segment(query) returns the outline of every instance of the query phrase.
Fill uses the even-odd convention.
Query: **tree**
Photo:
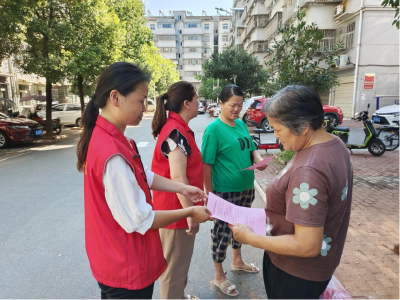
[[[158,94],[165,93],[169,87],[171,85],[175,82],[179,81],[179,73],[176,69],[176,66],[171,60],[163,58],[160,53],[158,48],[154,46],[153,41],[148,45],[144,45],[141,50],[139,57],[135,63],[142,68],[149,72],[151,79],[149,83],[149,98],[155,97],[158,91]]]
[[[88,0],[81,3],[81,5],[71,9],[71,25],[75,33],[68,46],[70,57],[70,61],[67,68],[68,77],[72,83],[72,91],[79,95],[80,99],[82,114],[84,110],[84,96],[91,96],[94,92],[97,77],[101,74],[105,67],[116,61],[119,54],[119,47],[120,37],[125,35],[125,31],[122,27],[118,17],[113,10],[109,9],[107,3],[103,0]]]
[[[74,34],[71,27],[70,19],[71,8],[79,4],[79,0],[22,0],[18,1],[8,0],[2,0],[0,16],[0,36],[7,41],[9,46],[13,41],[17,43],[16,47],[12,47],[8,49],[7,55],[14,54],[19,62],[21,68],[25,73],[38,75],[46,78],[46,131],[48,136],[52,136],[52,120],[51,116],[52,96],[52,84],[61,80],[65,75],[65,70],[68,63],[68,54],[65,49]]]
[[[399,4],[399,0],[384,0],[382,3],[382,5],[383,7],[390,6],[393,8],[395,8],[395,13],[394,20],[392,24],[392,25],[396,25],[397,29],[399,29],[400,25],[400,17]]]
[[[303,84],[312,86],[318,92],[328,91],[332,86],[340,84],[334,70],[336,68],[335,59],[335,55],[338,55],[339,44],[330,49],[321,48],[324,36],[323,32],[319,29],[315,23],[307,26],[304,20],[305,12],[297,12],[298,24],[281,28],[279,32],[283,35],[280,41],[274,39],[274,44],[269,50],[269,58],[266,63],[269,80],[266,83],[264,92],[266,96],[271,96],[277,91],[291,84]]]
[[[196,75],[196,79],[201,81],[201,84],[198,92],[199,96],[203,97],[207,99],[211,99],[214,103],[218,99],[221,92],[222,88],[223,87],[228,84],[233,84],[230,82],[228,82],[224,80],[218,80],[211,78],[207,78],[203,76],[199,75]]]
[[[213,53],[210,60],[205,62],[203,66],[204,74],[203,78],[207,79],[211,78],[223,80],[225,82],[231,82],[235,83],[245,92],[254,93],[259,91],[266,79],[266,73],[259,64],[257,58],[242,49],[237,49],[229,48],[229,49],[220,53]]]

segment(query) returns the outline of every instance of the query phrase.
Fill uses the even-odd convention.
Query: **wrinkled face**
[[[122,99],[118,99],[120,112],[121,117],[124,119],[124,123],[127,125],[135,126],[139,124],[142,119],[143,115],[145,111],[145,101],[147,97],[148,93],[148,86],[147,82],[142,82],[137,86],[136,90],[130,93],[125,96],[120,95],[118,96]]]
[[[284,126],[285,125],[280,124],[276,118],[268,117],[269,122],[274,128],[274,133],[275,137],[279,138],[282,145],[284,146],[285,150],[297,151],[301,150],[305,146],[307,142],[307,138],[305,136],[301,135],[296,135],[291,132],[289,128]]]
[[[242,96],[239,96],[233,95],[227,102],[223,103],[220,100],[221,113],[223,117],[229,120],[233,120],[237,119],[239,114],[242,109],[244,100]]]

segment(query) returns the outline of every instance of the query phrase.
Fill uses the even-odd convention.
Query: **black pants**
[[[107,286],[99,282],[98,283],[101,290],[101,299],[151,299],[153,294],[154,284],[154,283],[147,287],[139,290],[130,290],[122,288],[115,288]]]
[[[265,287],[268,299],[318,299],[320,295],[324,292],[330,280],[321,282],[311,281],[296,277],[289,274],[276,267],[271,261],[267,253],[264,253],[263,266],[263,274]]]

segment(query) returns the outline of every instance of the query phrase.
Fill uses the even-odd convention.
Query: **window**
[[[158,28],[174,28],[174,23],[158,23]]]
[[[201,26],[202,25],[198,22],[188,22],[184,24],[184,27],[187,28],[200,28]]]
[[[210,36],[204,36],[203,39],[204,42],[210,42]]]
[[[158,38],[159,42],[161,40],[167,40],[165,41],[170,40],[176,40],[176,36],[174,35],[162,35],[158,36]]]
[[[150,24],[150,30],[154,31],[155,29],[155,24]]]
[[[201,40],[201,35],[184,35],[184,40]]]
[[[160,48],[160,52],[167,52],[171,53],[172,52],[176,52],[175,48],[171,47],[162,47],[164,48]]]
[[[66,111],[80,111],[81,109],[81,107],[79,105],[69,104],[68,103]]]
[[[228,23],[223,23],[222,25],[224,30],[228,30]]]
[[[189,52],[201,52],[201,48],[197,48],[192,47],[188,48],[184,48],[184,52],[188,53]]]
[[[192,65],[198,64],[202,64],[202,61],[199,59],[186,59],[185,62],[185,64],[194,64]]]
[[[200,72],[198,71],[199,72],[195,71],[188,71],[190,72],[185,72],[185,76],[191,76],[200,75]]]
[[[63,104],[61,105],[57,105],[53,107],[52,106],[52,111],[63,111],[64,109],[64,105]]]
[[[222,38],[222,42],[227,42],[228,40],[228,35],[223,35]]]
[[[204,28],[205,30],[209,30],[209,24],[204,24]]]

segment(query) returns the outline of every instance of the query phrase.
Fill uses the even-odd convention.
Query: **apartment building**
[[[221,52],[227,49],[230,44],[230,36],[231,16],[208,16],[204,14],[201,16],[193,16],[190,12],[184,11],[173,11],[167,16],[163,15],[159,16],[147,16],[147,25],[152,31],[155,45],[159,48],[162,56],[169,59],[175,63],[180,74],[180,79],[191,82],[199,89],[200,81],[195,78],[197,74],[201,75],[203,63],[208,60],[213,52]]]
[[[394,15],[394,8],[382,8],[380,0],[234,0],[233,3],[235,16],[232,25],[236,34],[236,40],[232,39],[233,44],[238,47],[242,46],[250,53],[255,53],[261,64],[269,58],[268,49],[272,46],[274,38],[280,40],[279,29],[296,21],[296,12],[299,7],[306,12],[306,19],[307,24],[316,23],[326,36],[320,45],[321,49],[329,49],[339,42],[342,42],[342,54],[337,60],[337,75],[341,84],[332,88],[329,92],[321,96],[322,101],[326,104],[336,105],[341,107],[347,117],[353,116],[355,112],[365,109],[369,102],[374,110],[377,101],[376,97],[380,96],[379,105],[384,106],[392,104],[399,99],[399,33],[395,26],[391,25]]]
[[[46,81],[44,77],[40,77],[34,74],[24,74],[22,71],[14,61],[12,57],[10,57],[0,62],[0,96],[12,100],[18,107],[21,114],[28,116],[29,112],[33,112],[36,106],[44,103],[34,100],[20,102],[20,99],[28,95],[46,95]],[[79,103],[79,96],[70,93],[70,84],[66,82],[62,84],[61,83],[53,84],[52,89],[52,97],[54,102],[65,103],[65,102],[72,103]]]

